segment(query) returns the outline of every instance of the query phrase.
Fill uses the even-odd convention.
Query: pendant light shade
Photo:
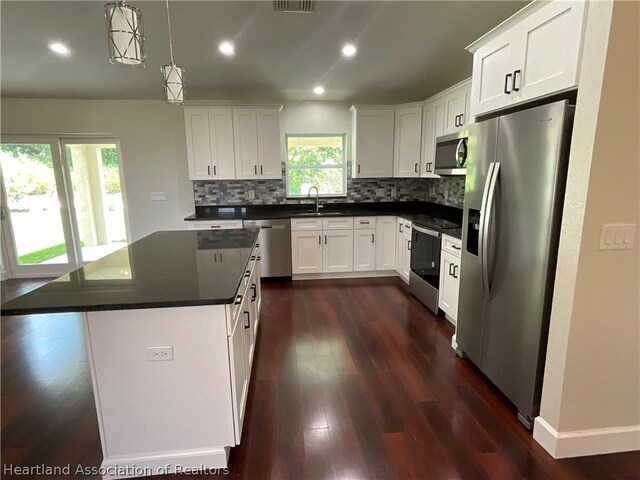
[[[166,0],[167,18],[169,42],[170,60],[170,64],[161,66],[161,72],[163,76],[163,84],[165,91],[165,99],[168,103],[180,105],[184,103],[185,88],[184,87],[184,69],[181,67],[175,64],[173,56],[173,49],[171,31],[171,25],[169,9],[169,0]]]
[[[105,13],[108,41],[109,57],[111,64],[129,67],[145,67],[146,56],[144,48],[144,34],[142,14],[140,10],[128,4],[124,0],[116,3],[110,3],[105,5]]]
[[[185,91],[184,86],[184,69],[181,67],[172,62],[168,65],[161,66],[161,70],[163,77],[163,83],[165,90],[165,98],[168,103],[177,104],[184,104],[184,95]]]

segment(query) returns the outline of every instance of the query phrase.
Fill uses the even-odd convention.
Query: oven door
[[[437,290],[439,287],[439,275],[441,244],[441,237],[439,232],[432,230],[413,224],[412,227],[412,236],[410,266],[412,272]]]

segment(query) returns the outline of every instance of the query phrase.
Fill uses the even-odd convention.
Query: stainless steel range
[[[441,234],[453,229],[459,228],[459,226],[446,220],[428,217],[413,221],[412,231],[409,286],[411,293],[435,313],[438,314],[440,268]]]

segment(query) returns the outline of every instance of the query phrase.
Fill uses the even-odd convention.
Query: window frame
[[[320,198],[347,198],[347,150],[346,133],[324,133],[285,133],[285,190],[287,199],[301,199],[308,198],[308,195],[294,195],[289,192],[289,172],[290,168],[294,170],[303,169],[337,169],[341,167],[343,171],[342,182],[342,194],[319,194]],[[341,165],[311,166],[289,166],[288,142],[289,138],[303,138],[305,137],[340,137],[342,140],[342,150],[343,152]]]

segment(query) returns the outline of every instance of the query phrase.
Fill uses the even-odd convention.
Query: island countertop
[[[2,316],[27,314],[151,308],[225,304],[232,303],[245,273],[258,237],[258,230],[252,229],[236,230],[196,231],[164,231],[154,233],[94,262],[61,277],[33,291],[2,304]]]

